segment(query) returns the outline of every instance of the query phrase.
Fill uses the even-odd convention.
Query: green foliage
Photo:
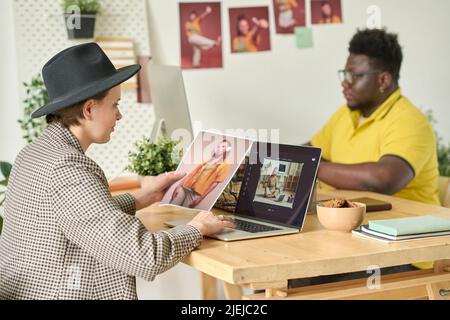
[[[450,143],[446,144],[443,142],[443,138],[439,136],[435,129],[435,133],[437,141],[437,150],[438,156],[439,170],[440,176],[443,176],[450,177]],[[433,114],[431,110],[426,111],[426,113],[428,119],[432,125],[433,126],[437,124],[437,120],[435,119]]]
[[[24,133],[22,138],[28,143],[30,143],[39,136],[46,127],[46,123],[44,118],[32,119],[31,114],[37,109],[42,106],[47,104],[49,101],[48,93],[46,89],[43,81],[41,75],[36,75],[38,76],[33,77],[30,83],[23,83],[26,90],[27,97],[24,101],[24,111],[23,118],[18,120],[19,123]]]
[[[135,142],[136,152],[129,151],[129,166],[126,168],[129,172],[136,173],[141,176],[155,176],[165,172],[174,171],[181,159],[183,152],[182,148],[179,146],[180,140],[171,140],[163,136],[157,143],[152,143],[150,139],[145,137],[141,140]]]
[[[4,179],[0,181],[0,187],[1,185],[0,192],[0,206],[2,206],[5,200],[4,196],[6,192],[5,190],[8,183],[10,174],[12,169],[12,165],[10,163],[4,162],[0,162],[0,171]],[[1,216],[0,217],[0,235],[2,231],[3,220]]]
[[[99,0],[64,0],[64,8],[65,12],[69,11],[67,9],[72,6],[76,6],[80,8],[80,13],[85,14],[95,14],[100,13],[101,9],[101,4]]]

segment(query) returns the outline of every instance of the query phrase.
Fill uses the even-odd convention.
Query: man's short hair
[[[400,77],[400,71],[403,58],[402,49],[398,41],[398,36],[392,33],[388,33],[385,29],[368,29],[360,30],[358,29],[356,34],[355,34],[350,42],[349,51],[352,54],[362,54],[368,56],[375,64],[375,65],[383,70],[388,72],[398,81]]]

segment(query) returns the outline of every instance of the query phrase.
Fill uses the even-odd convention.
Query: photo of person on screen
[[[271,159],[264,159],[263,165],[261,168],[259,180],[253,202],[261,203],[290,208],[292,209],[294,205],[295,194],[300,180],[301,173],[303,169],[303,164],[299,163],[283,161]]]
[[[279,195],[280,191],[279,186],[278,188],[279,180],[279,176],[277,175],[278,171],[276,167],[274,171],[270,176],[265,184],[264,196],[267,198],[275,198]]]
[[[239,15],[237,21],[237,35],[233,39],[232,46],[233,44],[233,52],[257,52],[259,46],[261,42],[260,34],[259,33],[260,29],[267,29],[269,25],[267,20],[263,19],[258,19],[257,17],[253,17],[250,22],[246,15]]]
[[[185,34],[190,45],[192,45],[193,51],[192,60],[192,64],[195,68],[201,66],[202,50],[207,50],[212,48],[221,44],[221,38],[219,35],[216,40],[205,37],[203,32],[201,23],[206,17],[212,13],[212,7],[208,5],[203,13],[199,14],[195,10],[190,12],[188,21],[186,21],[185,26]]]
[[[227,162],[227,157],[232,149],[231,141],[224,139],[215,147],[210,159],[200,164],[182,180],[173,192],[170,203],[176,205],[191,208],[195,208],[222,182],[227,178],[231,169],[231,164]]]

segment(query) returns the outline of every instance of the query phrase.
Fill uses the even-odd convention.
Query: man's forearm
[[[341,189],[371,191],[375,192],[386,193],[385,189],[377,178],[377,172],[379,169],[376,163],[353,164],[351,165],[333,163],[323,160],[322,161],[319,170],[318,176],[320,180],[336,188]]]

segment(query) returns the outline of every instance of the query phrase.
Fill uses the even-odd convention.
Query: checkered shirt
[[[49,126],[40,137],[21,151],[14,164],[6,196],[4,228],[0,240],[0,299],[137,299],[135,277],[151,281],[159,274],[174,266],[200,244],[202,236],[198,230],[190,226],[183,226],[151,234],[135,216],[135,202],[130,194],[113,197],[109,192],[106,178],[100,167],[85,155],[76,137],[57,122]]]

